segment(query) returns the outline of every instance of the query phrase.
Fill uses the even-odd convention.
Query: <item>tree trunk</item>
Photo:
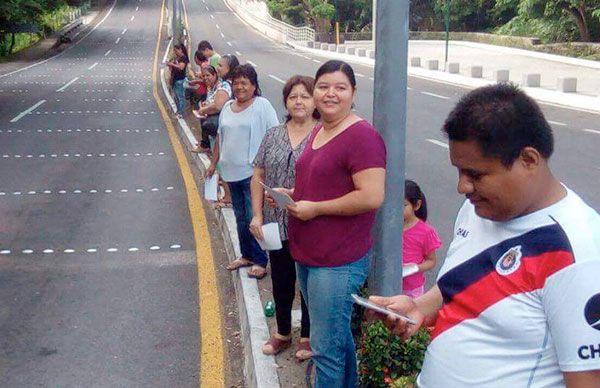
[[[11,54],[12,54],[13,49],[15,44],[15,33],[11,33],[11,39],[8,51],[9,56]]]
[[[585,12],[585,5],[580,5],[577,7],[570,7],[567,9],[569,13],[575,21],[580,34],[580,40],[583,42],[590,42],[590,31],[589,33]]]

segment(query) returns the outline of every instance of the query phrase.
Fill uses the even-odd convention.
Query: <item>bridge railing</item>
[[[296,27],[281,21],[272,17],[269,12],[266,3],[262,1],[252,0],[226,0],[230,6],[245,21],[274,39],[284,42],[291,41],[301,42],[314,41],[315,37],[315,30],[309,27]]]

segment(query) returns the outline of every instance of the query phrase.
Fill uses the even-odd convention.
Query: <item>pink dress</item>
[[[403,265],[414,264],[421,264],[427,255],[441,247],[442,242],[434,228],[420,219],[414,226],[403,232]],[[415,296],[413,290],[422,289],[425,282],[425,277],[423,273],[416,273],[403,279],[403,292],[408,295]]]

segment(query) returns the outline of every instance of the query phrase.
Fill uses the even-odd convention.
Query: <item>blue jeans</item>
[[[177,109],[177,113],[182,114],[184,113],[185,107],[185,94],[184,83],[185,79],[181,79],[174,82],[174,86],[173,87],[176,99]]]
[[[351,319],[353,302],[350,293],[358,293],[360,287],[364,284],[369,272],[371,251],[363,257],[350,264],[334,267],[314,267],[297,263],[297,274],[301,291],[304,296],[310,314],[310,337],[313,354],[312,358],[316,367],[316,379],[315,388],[353,388],[357,386],[357,365],[354,341],[351,330]]]
[[[268,261],[266,252],[262,250],[256,240],[250,232],[249,228],[252,217],[252,212],[250,188],[250,184],[251,178],[247,178],[240,181],[232,182],[227,182],[231,193],[233,210],[236,219],[237,231],[240,245],[240,249],[242,256],[249,259],[255,264],[266,267]]]

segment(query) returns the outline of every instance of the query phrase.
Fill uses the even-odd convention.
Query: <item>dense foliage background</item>
[[[89,2],[89,0],[0,0],[0,56],[9,54],[29,45],[50,33],[59,29],[64,23],[65,15],[73,9]]]
[[[485,32],[509,35],[539,37],[543,43],[568,42],[600,42],[600,0],[411,0],[410,25],[412,31],[440,31],[444,29],[444,14],[447,6],[449,10],[451,31]],[[371,31],[373,0],[266,0],[273,16],[294,25],[309,25],[316,29],[318,33],[327,33],[332,31],[335,21],[340,22],[341,32],[352,32]]]

